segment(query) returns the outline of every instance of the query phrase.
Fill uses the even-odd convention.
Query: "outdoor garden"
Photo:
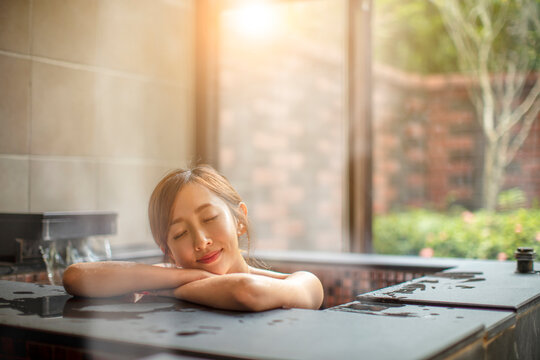
[[[425,257],[456,257],[486,259],[511,260],[516,247],[525,246],[540,250],[540,105],[540,0],[516,0],[416,1],[376,0],[373,23],[375,108],[374,113],[374,200],[373,251],[380,254],[419,255]],[[389,74],[399,74],[399,80],[389,80]]]

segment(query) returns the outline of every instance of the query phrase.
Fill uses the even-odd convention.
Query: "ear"
[[[240,236],[246,233],[247,229],[245,224],[241,223],[238,223],[237,228],[237,232],[239,236]],[[248,213],[248,212],[246,204],[244,202],[240,202],[240,203],[238,206],[239,209],[241,213],[243,213],[246,218]]]
[[[246,204],[244,202],[240,202],[238,206],[241,212],[247,217],[248,213],[248,210]]]

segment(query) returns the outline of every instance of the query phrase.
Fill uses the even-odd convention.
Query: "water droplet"
[[[208,333],[204,331],[183,331],[181,332],[176,333],[177,336],[192,336],[202,334]]]

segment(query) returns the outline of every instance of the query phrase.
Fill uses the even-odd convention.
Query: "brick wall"
[[[247,203],[258,249],[291,250],[309,249],[323,251],[343,251],[343,246],[344,192],[346,156],[346,78],[345,37],[343,24],[346,2],[339,0],[320,0],[315,2],[287,2],[271,6],[280,19],[287,19],[280,31],[255,39],[244,36],[236,31],[234,18],[223,18],[221,31],[219,89],[219,166]]]
[[[377,65],[374,74],[374,187],[374,213],[385,213],[392,209],[410,207],[431,207],[445,209],[448,205],[456,203],[472,208],[478,207],[480,202],[482,167],[483,135],[467,90],[471,83],[468,78],[458,75],[440,75],[422,76],[404,73]],[[518,187],[525,192],[528,199],[540,199],[540,117],[535,123],[522,147],[507,170],[503,189]]]

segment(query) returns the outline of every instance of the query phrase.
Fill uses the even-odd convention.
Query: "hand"
[[[196,281],[206,279],[217,276],[219,275],[217,275],[204,270],[196,269],[187,269],[179,268],[177,269],[178,273],[178,276],[180,276],[181,282],[180,286]]]
[[[218,275],[202,270],[196,269],[187,269],[177,268],[183,277],[184,283],[180,286],[193,282],[214,277]],[[180,288],[176,288],[164,289],[150,290],[144,291],[141,293],[155,296],[172,297],[179,298],[177,290]],[[188,276],[186,281],[186,275]]]

